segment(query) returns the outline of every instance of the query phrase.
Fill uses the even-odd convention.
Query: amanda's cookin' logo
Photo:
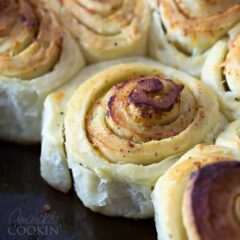
[[[58,222],[59,220],[58,216],[54,213],[43,212],[38,216],[34,215],[31,215],[23,216],[21,208],[16,208],[11,214],[9,218],[8,234],[12,236],[25,236],[23,235],[32,236],[49,236],[58,235],[60,226]]]

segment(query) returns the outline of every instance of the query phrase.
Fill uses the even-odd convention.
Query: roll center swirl
[[[181,91],[183,90],[183,86],[177,84],[170,80],[165,80],[169,86],[168,92],[166,93],[163,91],[165,87],[159,78],[154,77],[152,78],[147,78],[139,80],[134,90],[132,90],[129,96],[129,101],[133,103],[136,107],[139,107],[142,111],[142,116],[144,117],[149,116],[146,111],[146,106],[153,108],[155,111],[160,112],[166,112],[171,110],[179,98],[180,96]]]
[[[194,100],[191,96],[191,94],[182,84],[177,81],[169,80],[162,76],[137,76],[112,87],[104,99],[104,103],[106,100],[106,121],[108,126],[115,135],[137,142],[145,142],[147,141],[161,139],[174,136],[185,129],[192,121],[195,113]],[[183,101],[184,96],[190,96],[192,105],[185,106],[185,100]],[[182,116],[187,117],[187,121],[183,121]]]

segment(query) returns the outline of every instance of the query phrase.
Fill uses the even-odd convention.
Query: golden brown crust
[[[45,3],[57,12],[62,16],[62,23],[67,26],[78,40],[85,54],[86,59],[89,63],[129,56],[140,55],[146,54],[147,38],[150,22],[150,15],[151,13],[147,1],[143,0],[108,0],[104,1],[82,0],[62,0],[59,4],[56,0],[51,2],[45,0]]]
[[[2,45],[0,51],[0,75],[8,77],[16,77],[24,79],[30,79],[38,77],[53,69],[53,68],[58,61],[61,53],[62,37],[63,33],[54,15],[50,12],[32,5],[29,1],[23,0],[18,2],[14,1],[9,1],[7,5],[3,4],[1,7],[0,24],[0,32]]]
[[[31,143],[40,141],[41,119],[42,114],[43,102],[47,95],[54,90],[73,78],[84,65],[85,63],[79,47],[73,38],[59,22],[54,12],[45,8],[39,1],[29,0],[8,0],[10,1],[0,0],[0,100],[1,104],[0,111],[0,138],[6,140],[17,142]]]
[[[112,87],[112,91],[111,96],[108,96],[108,102],[106,108],[106,122],[113,133],[128,140],[133,146],[128,149],[129,152],[134,150],[134,143],[138,144],[139,142],[143,143],[153,140],[159,140],[175,136],[186,129],[192,122],[196,113],[195,101],[193,96],[185,89],[184,94],[188,93],[192,103],[185,113],[181,113],[182,99],[181,93],[184,87],[184,85],[178,82],[167,79],[162,76],[148,76],[144,77],[140,76],[128,80]],[[95,110],[94,110],[87,116],[88,135],[95,146],[103,144],[106,148],[109,141],[105,141],[102,135],[97,133],[97,132],[92,121]],[[184,115],[184,121],[178,115]],[[102,104],[100,99],[97,105]]]
[[[161,0],[159,3],[159,8],[162,15],[164,25],[171,36],[171,39],[186,51],[191,53],[194,49],[200,51],[200,52],[205,50],[226,34],[240,19],[240,4],[239,0],[227,1],[222,0],[214,1],[194,1],[182,0],[177,1],[169,0]]]

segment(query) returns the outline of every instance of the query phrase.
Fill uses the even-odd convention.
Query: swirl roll
[[[84,61],[77,44],[74,40],[59,24],[55,16],[52,12],[34,4],[27,0],[20,0],[18,1],[11,0],[7,1],[0,1],[0,116],[0,138],[6,140],[29,143],[40,141],[41,115],[43,102],[45,98],[49,93],[73,78],[76,73],[83,67]]]
[[[225,114],[230,120],[234,120],[239,119],[240,115],[240,86],[239,82],[240,70],[240,24],[239,24],[229,31],[228,38],[226,38],[217,42],[210,51],[203,68],[202,73],[202,81],[209,85],[215,92],[218,96],[220,101],[222,110]]]
[[[208,146],[198,145],[187,153],[172,167],[158,181],[152,195],[155,211],[155,218],[158,235],[158,239],[165,240],[169,239],[180,240],[186,239],[197,240],[234,239],[239,239],[240,233],[240,188],[239,184],[240,176],[240,156],[239,151],[224,147],[211,145]]]
[[[150,23],[151,14],[149,6],[146,0],[108,0],[104,1],[84,0],[68,0],[56,1],[46,1],[44,2],[62,16],[62,22],[70,29],[74,36],[78,39],[86,58],[89,63],[137,55],[143,55],[146,53],[147,39]]]
[[[148,217],[153,215],[152,205],[150,197],[151,189],[159,178],[180,154],[188,150],[197,143],[205,141],[210,143],[222,127],[225,121],[218,109],[218,103],[215,95],[200,82],[181,72],[161,65],[151,60],[143,59],[139,62],[123,64],[111,68],[96,75],[80,86],[69,102],[65,120],[66,148],[69,164],[73,172],[75,187],[78,195],[85,205],[95,211],[108,215],[142,218]]]
[[[150,50],[150,55],[155,58],[166,64],[169,64],[193,75],[199,76],[207,53],[206,51],[210,48],[220,39],[225,36],[232,27],[240,21],[240,1],[236,0],[226,1],[222,0],[212,1],[198,0],[194,1],[184,0],[163,0],[159,1],[154,1],[153,7],[155,10],[153,16],[151,31]]]

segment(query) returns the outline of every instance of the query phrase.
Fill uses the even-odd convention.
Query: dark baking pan
[[[34,146],[28,147],[5,143],[0,143],[1,162],[0,175],[0,240],[78,240],[132,240],[136,239],[141,240],[155,240],[157,239],[153,220],[137,221],[119,218],[110,218],[92,212],[84,207],[75,195],[73,191],[66,195],[60,193],[51,188],[41,179],[39,171],[39,164],[40,146]]]

